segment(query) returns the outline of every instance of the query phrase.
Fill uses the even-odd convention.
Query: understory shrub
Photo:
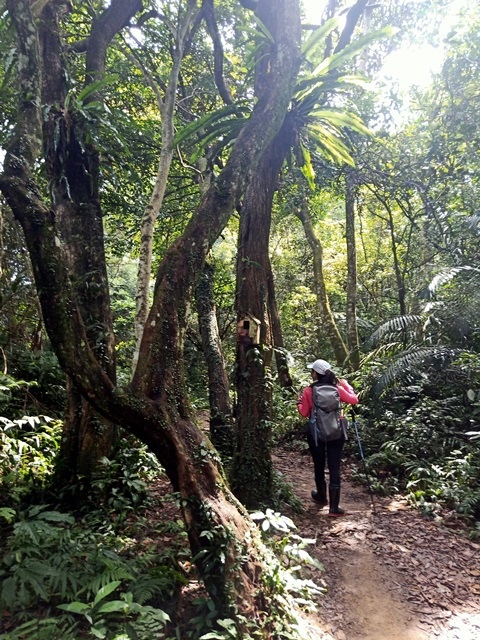
[[[114,459],[103,459],[91,484],[90,494],[74,513],[60,510],[58,501],[63,491],[52,492],[51,482],[61,435],[61,423],[44,416],[34,416],[13,420],[0,418],[0,488],[5,499],[0,510],[0,620],[0,639],[5,640],[66,640],[84,638],[129,638],[143,640],[162,638],[169,618],[168,608],[177,598],[179,590],[187,581],[179,562],[190,557],[186,533],[181,522],[170,523],[171,531],[156,531],[146,509],[161,509],[162,502],[148,494],[147,487],[163,472],[157,460],[131,437],[122,438]],[[169,538],[169,545],[160,549],[156,536]]]
[[[187,553],[186,535],[177,536],[176,542],[161,551],[153,539],[147,544],[122,532],[118,533],[104,511],[91,512],[85,517],[76,519],[72,514],[59,512],[46,505],[36,505],[17,512],[7,535],[3,557],[0,566],[0,611],[4,623],[2,639],[14,640],[18,638],[118,638],[121,632],[125,638],[137,638],[147,640],[153,637],[162,638],[161,631],[169,617],[166,607],[174,601],[186,579],[178,565],[178,558]],[[144,518],[143,529],[148,526]]]
[[[361,411],[358,421],[362,428],[363,447],[374,487],[384,492],[406,491],[411,502],[426,512],[439,512],[442,506],[449,508],[471,519],[480,519],[480,423],[479,419],[480,385],[468,383],[459,378],[456,385],[435,385],[425,376],[419,384],[391,389],[373,405],[370,398]]]
[[[4,504],[17,504],[34,488],[37,493],[46,486],[53,471],[55,458],[59,447],[61,432],[61,422],[45,416],[26,416],[16,420],[0,417],[0,488],[3,498]]]

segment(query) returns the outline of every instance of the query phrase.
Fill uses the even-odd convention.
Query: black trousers
[[[336,486],[340,487],[340,469],[342,453],[345,440],[343,436],[337,440],[329,441],[318,440],[317,445],[315,445],[314,439],[309,433],[307,438],[314,465],[314,472],[317,491],[325,480],[325,462],[327,461],[329,473],[329,481],[330,485]]]

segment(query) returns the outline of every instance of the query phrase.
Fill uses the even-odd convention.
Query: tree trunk
[[[98,180],[98,153],[82,136],[83,124],[80,116],[70,112],[64,107],[67,91],[62,59],[66,53],[61,39],[59,21],[65,2],[57,2],[57,7],[50,3],[42,10],[39,32],[39,41],[43,68],[50,71],[42,75],[42,104],[52,104],[43,123],[43,139],[49,143],[45,145],[45,168],[49,180],[52,198],[52,210],[56,218],[57,228],[69,274],[74,284],[76,301],[87,330],[87,339],[98,361],[111,380],[115,383],[115,358],[113,324],[110,305]],[[67,410],[64,422],[64,431],[57,463],[56,483],[74,483],[81,477],[87,486],[101,456],[109,456],[115,436],[115,427],[99,415],[85,401],[71,378],[67,387]],[[89,61],[87,76],[98,78],[103,71],[108,41],[105,36],[108,29],[105,12],[93,25],[86,56]],[[127,18],[133,11],[126,6],[122,17],[118,14],[112,19]],[[89,55],[89,49],[95,49],[95,55]],[[100,39],[104,46],[97,46]]]
[[[388,226],[390,235],[394,268],[400,316],[406,315],[406,301],[405,282],[404,275],[401,268],[397,242],[394,218],[391,208],[387,207],[388,219]]]
[[[330,306],[323,273],[323,249],[321,243],[315,234],[312,223],[307,201],[305,198],[300,208],[296,212],[297,217],[300,219],[303,225],[307,241],[312,251],[313,259],[313,278],[315,290],[317,298],[317,305],[319,316],[319,344],[323,338],[322,334],[325,334],[333,350],[335,357],[337,366],[343,366],[348,354],[347,350],[336,324]]]
[[[164,467],[175,490],[180,492],[182,509],[194,558],[220,616],[241,614],[257,621],[269,607],[268,597],[275,591],[274,582],[261,579],[267,567],[265,554],[253,524],[226,486],[216,452],[203,437],[193,420],[185,389],[182,354],[188,304],[207,253],[238,204],[246,183],[265,149],[281,127],[292,93],[299,65],[300,18],[297,0],[279,0],[275,3],[278,25],[268,57],[269,73],[252,115],[238,136],[225,167],[202,199],[183,235],[168,250],[158,270],[153,303],[144,331],[137,368],[130,387],[119,388],[100,364],[87,337],[87,331],[64,257],[56,219],[35,183],[33,170],[38,159],[41,130],[39,77],[43,73],[36,34],[36,24],[31,14],[29,0],[7,0],[7,7],[18,35],[18,60],[21,85],[17,126],[8,144],[0,188],[23,229],[32,263],[46,328],[61,365],[90,404],[109,420],[124,427],[145,443],[156,455]],[[113,0],[109,8],[115,12],[134,3],[126,0]],[[264,627],[263,637],[272,637]]]
[[[346,213],[346,234],[347,256],[347,281],[346,304],[346,334],[349,353],[348,358],[353,370],[358,370],[360,357],[356,309],[357,307],[357,268],[356,247],[355,224],[355,199],[354,176],[351,170],[347,170],[346,175],[345,207]]]
[[[229,382],[223,355],[217,320],[213,289],[213,267],[206,262],[203,272],[196,289],[196,297],[199,327],[202,340],[202,345],[207,365],[209,386],[210,432],[212,442],[218,451],[225,456],[232,456],[234,445],[234,434],[232,422],[232,411],[229,396]]]
[[[271,503],[273,472],[271,456],[271,394],[270,385],[266,379],[266,370],[270,365],[273,347],[273,340],[269,312],[270,307],[269,298],[271,271],[269,256],[269,242],[272,204],[279,173],[287,152],[290,147],[294,130],[287,115],[282,129],[266,150],[247,188],[240,212],[240,225],[237,258],[236,301],[238,322],[250,322],[250,336],[238,335],[236,365],[237,407],[236,413],[237,443],[232,470],[231,483],[235,495],[251,509]],[[255,336],[252,317],[260,322],[260,333],[259,340]],[[269,28],[267,20],[262,20]]]
[[[135,347],[133,359],[133,371],[137,363],[141,341],[149,307],[153,241],[154,229],[164,198],[169,173],[174,151],[173,145],[174,135],[174,113],[177,88],[181,64],[187,45],[197,9],[194,2],[189,4],[181,22],[176,31],[174,46],[171,47],[173,58],[173,62],[168,81],[162,98],[158,85],[147,71],[142,68],[156,95],[158,107],[161,115],[161,146],[156,179],[149,202],[143,213],[140,230],[141,241],[137,277],[136,309],[135,324]]]
[[[270,259],[268,259],[268,272],[267,279],[268,301],[268,307],[271,330],[277,370],[278,381],[281,387],[287,389],[292,388],[293,383],[290,375],[288,363],[284,346],[283,335],[279,313],[276,298],[273,274],[271,267]]]

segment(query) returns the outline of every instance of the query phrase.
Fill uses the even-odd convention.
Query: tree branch
[[[142,0],[112,0],[110,6],[94,21],[90,36],[87,43],[86,72],[86,85],[101,78],[105,70],[105,62],[107,47],[116,34],[120,32],[124,27],[128,25],[132,17],[143,8],[143,4]]]
[[[223,46],[219,32],[214,10],[213,0],[207,0],[204,4],[205,13],[204,11],[206,26],[214,46],[214,76],[215,82],[221,97],[227,105],[234,103],[233,99],[229,90],[225,83],[223,72],[224,53]]]
[[[346,20],[345,26],[341,34],[338,42],[334,50],[334,54],[339,52],[345,48],[350,42],[354,31],[365,9],[368,4],[369,0],[357,0],[357,2],[348,10]]]

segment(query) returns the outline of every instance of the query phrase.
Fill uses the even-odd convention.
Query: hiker
[[[336,414],[339,415],[340,403],[358,404],[358,398],[350,384],[346,380],[337,378],[333,372],[330,364],[321,358],[311,364],[307,365],[310,369],[313,382],[310,386],[306,387],[299,396],[297,402],[298,411],[303,417],[311,419],[307,436],[310,451],[313,459],[316,490],[312,490],[311,495],[313,500],[323,507],[330,503],[328,516],[340,516],[345,514],[344,510],[339,507],[340,495],[340,464],[345,437],[341,428],[337,427],[337,432],[329,439],[319,436],[316,427],[313,393],[318,393],[322,388],[336,396]],[[327,462],[329,471],[329,500],[327,500],[325,473],[325,458]],[[329,387],[336,387],[338,394],[334,391]]]

